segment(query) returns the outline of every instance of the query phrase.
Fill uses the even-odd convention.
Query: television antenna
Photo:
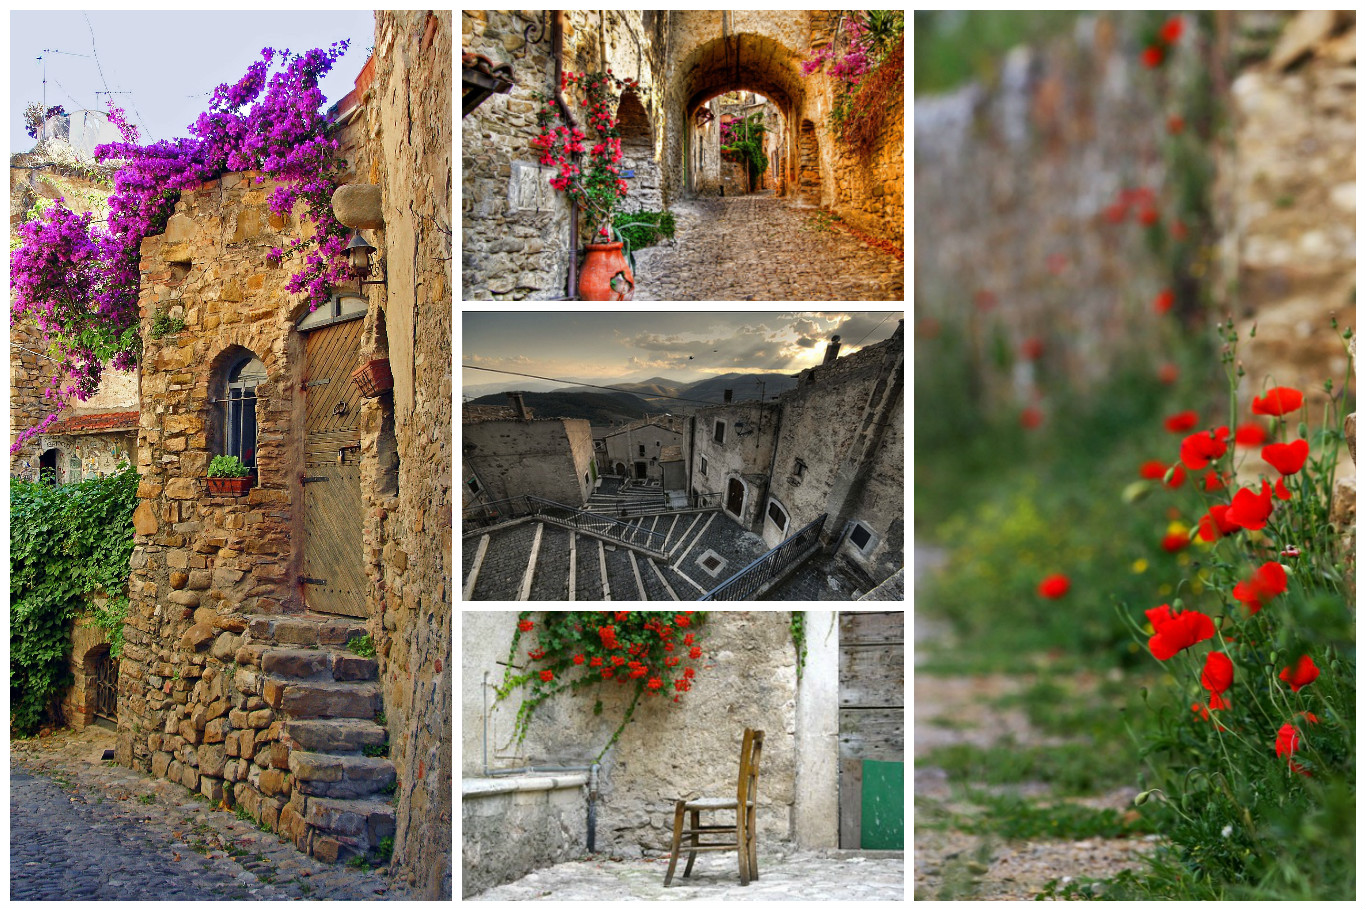
[[[47,61],[45,55],[53,54],[77,57],[91,59],[90,55],[79,54],[52,49],[44,49],[36,59],[41,62],[43,67],[42,82],[42,104],[45,112],[47,108],[46,101],[46,69]]]

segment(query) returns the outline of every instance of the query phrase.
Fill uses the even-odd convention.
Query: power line
[[[852,347],[860,347],[864,341],[881,327],[893,313],[889,313],[884,316],[884,318],[858,341],[853,344]]]
[[[542,380],[615,392],[626,392],[624,389],[602,386],[584,382],[580,382],[517,372],[462,364],[462,368],[498,373]],[[706,405],[714,405],[718,402],[667,395],[650,395],[649,398],[659,398]]]

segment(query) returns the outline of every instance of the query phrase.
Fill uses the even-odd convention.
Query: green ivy
[[[11,727],[17,735],[31,735],[71,681],[67,664],[72,620],[89,610],[87,595],[103,592],[108,600],[90,613],[96,625],[104,629],[115,657],[122,646],[122,621],[128,610],[127,586],[133,542],[132,515],[137,502],[138,474],[130,467],[120,473],[59,487],[47,483],[11,480],[10,557],[10,645]]]
[[[800,680],[804,666],[806,651],[806,619],[804,611],[792,611],[790,621],[791,635],[797,657],[797,675]]]

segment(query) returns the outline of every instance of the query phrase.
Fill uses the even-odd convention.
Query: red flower
[[[1262,459],[1273,467],[1282,475],[1292,475],[1300,471],[1306,461],[1309,451],[1308,441],[1302,439],[1298,439],[1286,444],[1273,444],[1265,446],[1262,450],[1261,455]]]
[[[620,655],[613,655],[609,658],[614,667],[619,667],[626,663],[626,659]]]
[[[1169,134],[1176,135],[1182,132],[1184,128],[1184,119],[1179,115],[1173,114],[1168,117],[1167,128]]]
[[[1121,223],[1125,219],[1127,212],[1127,206],[1120,202],[1116,202],[1105,208],[1103,214],[1106,221],[1115,224]]]
[[[591,667],[597,668],[603,666],[603,658],[600,656],[593,656],[589,662]]]
[[[1254,414],[1270,416],[1283,416],[1300,408],[1303,403],[1303,395],[1299,391],[1286,387],[1274,387],[1262,398],[1254,397],[1252,408]]]
[[[1210,507],[1208,513],[1199,520],[1199,537],[1206,542],[1212,542],[1238,530],[1239,526],[1229,521],[1227,515],[1230,507],[1225,505],[1215,505]]]
[[[1151,207],[1145,207],[1138,212],[1138,220],[1144,227],[1154,225],[1159,219],[1157,210]]]
[[[1157,375],[1160,382],[1170,385],[1176,382],[1179,376],[1178,368],[1174,364],[1166,363],[1159,368]]]
[[[1226,440],[1230,432],[1226,426],[1222,426],[1212,431],[1204,431],[1187,436],[1182,442],[1180,450],[1180,458],[1187,468],[1199,470],[1206,468],[1211,461],[1222,457],[1227,451]]]
[[[1178,41],[1182,33],[1183,27],[1183,21],[1178,17],[1174,17],[1166,22],[1162,27],[1159,33],[1161,40],[1168,44],[1173,44]]]
[[[1290,757],[1300,748],[1300,737],[1297,730],[1290,724],[1284,724],[1278,732],[1276,743],[1276,754],[1278,758],[1286,758],[1290,770],[1305,776],[1310,776],[1309,772]]]
[[[1280,679],[1287,682],[1295,693],[1316,680],[1320,674],[1320,670],[1315,666],[1310,655],[1303,655],[1293,669],[1288,667],[1282,670],[1279,675]]]
[[[526,632],[531,631],[534,625],[533,621],[527,620],[523,620],[518,623],[519,631]]]
[[[1253,447],[1263,444],[1267,438],[1266,430],[1258,423],[1248,423],[1238,427],[1234,436],[1235,445],[1243,447]]]
[[[1165,661],[1181,651],[1214,636],[1215,628],[1211,617],[1197,611],[1187,611],[1173,616],[1167,604],[1146,613],[1156,632],[1149,640],[1150,651],[1157,660]]]
[[[694,634],[690,632],[685,636],[683,640],[683,644],[690,646],[694,644]]]
[[[1164,480],[1170,467],[1160,461],[1152,460],[1143,464],[1140,468],[1140,475],[1146,479],[1155,480]],[[1174,489],[1180,486],[1185,478],[1185,470],[1178,464],[1170,468],[1172,475],[1166,485]]]
[[[1224,488],[1225,484],[1224,480],[1216,471],[1210,470],[1204,475],[1203,482],[1203,489],[1208,492],[1212,492]]]
[[[540,679],[544,682],[549,682],[553,680],[554,676],[553,671],[548,669],[540,671]]]
[[[1153,304],[1155,311],[1160,315],[1165,314],[1170,311],[1175,301],[1175,296],[1173,291],[1169,289],[1165,289],[1157,295]]]
[[[1188,234],[1188,230],[1184,222],[1178,220],[1174,220],[1171,226],[1170,231],[1173,240],[1179,243],[1184,242],[1187,238]]]
[[[651,690],[657,690],[662,687],[663,684],[661,679],[657,678],[650,678],[647,683],[647,687]]]
[[[688,679],[692,679],[695,675],[695,671],[693,667],[686,667],[683,672],[683,676]]]
[[[981,289],[976,292],[974,296],[974,303],[978,310],[986,312],[995,307],[997,300],[996,296],[991,290]]]
[[[1239,490],[1234,496],[1227,514],[1227,521],[1248,530],[1260,530],[1266,525],[1273,508],[1271,499],[1272,495],[1271,485],[1264,480],[1261,493],[1257,494],[1246,488]]]
[[[675,617],[674,620],[675,625],[682,628],[685,628],[689,626],[691,621],[689,615],[683,614]]]
[[[1038,408],[1032,407],[1027,407],[1021,412],[1020,423],[1023,428],[1030,429],[1036,428],[1041,424],[1043,417],[1042,413]]]
[[[1037,589],[1040,596],[1050,599],[1062,598],[1070,589],[1070,581],[1066,575],[1059,573],[1055,573],[1042,579]]]
[[[1140,59],[1144,66],[1151,68],[1155,68],[1163,63],[1164,55],[1164,50],[1158,45],[1151,45],[1143,51]]]
[[[1036,336],[1031,336],[1023,341],[1021,345],[1021,354],[1025,359],[1032,360],[1036,360],[1040,358],[1044,351],[1044,344],[1042,340]]]
[[[690,649],[689,656],[690,658],[695,660],[701,658],[702,654],[702,650],[699,646],[695,646]]]
[[[573,655],[573,663],[576,665],[582,665],[585,661],[585,655],[581,654]]]
[[[1188,546],[1190,542],[1189,535],[1182,533],[1169,533],[1162,538],[1161,545],[1166,552],[1173,553],[1178,552]]]
[[[1167,431],[1176,434],[1185,433],[1198,424],[1199,416],[1195,410],[1186,410],[1166,418],[1165,425]]]
[[[1233,597],[1246,605],[1251,613],[1257,613],[1267,600],[1284,592],[1287,587],[1287,577],[1284,567],[1275,562],[1269,562],[1264,564],[1248,579],[1237,584],[1233,591]]]
[[[533,660],[539,660],[545,657],[545,653],[544,649],[536,649],[538,650],[528,652],[528,657]]]
[[[601,677],[604,679],[612,679],[614,674],[614,669],[610,667],[603,667],[600,671]]]

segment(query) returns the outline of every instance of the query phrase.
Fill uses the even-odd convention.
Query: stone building
[[[679,417],[649,415],[644,418],[594,433],[597,460],[600,473],[664,484],[664,489],[686,489],[686,477],[676,476],[671,469],[666,479],[666,465],[677,465],[681,461],[686,462],[688,449],[687,419]],[[600,438],[602,446],[596,448],[596,442]]]
[[[581,419],[523,417],[478,419],[467,416],[462,421],[462,475],[465,487],[462,495],[465,509],[526,495],[535,495],[574,507],[582,506],[592,493],[598,474],[589,422]]]
[[[899,848],[904,845],[904,801],[896,797],[891,820],[863,814],[864,793],[904,780],[904,613],[805,611],[802,640],[795,639],[789,614],[769,611],[716,611],[694,627],[707,661],[679,702],[644,699],[616,743],[598,759],[631,700],[631,686],[605,685],[558,695],[537,707],[524,741],[513,735],[519,699],[497,699],[517,618],[515,612],[462,612],[462,745],[463,885],[465,897],[545,865],[588,856],[626,858],[659,857],[668,851],[674,799],[685,795],[734,796],[741,736],[746,726],[766,732],[759,776],[756,824],[761,850],[779,847],[809,849]],[[515,664],[526,666],[529,636],[524,636]]]
[[[624,155],[634,171],[625,209],[658,208],[695,194],[719,190],[720,167],[716,97],[735,91],[753,92],[771,103],[781,124],[771,161],[776,191],[800,203],[824,208],[862,231],[900,246],[904,241],[903,94],[899,88],[888,99],[888,118],[877,143],[865,160],[839,147],[828,124],[837,88],[823,71],[803,78],[800,63],[833,39],[841,13],[828,11],[574,10],[566,11],[463,11],[462,52],[512,69],[510,91],[490,95],[464,119],[462,159],[462,297],[469,299],[558,299],[567,296],[571,254],[581,240],[572,236],[568,204],[547,185],[553,171],[540,165],[535,148],[537,93],[555,95],[560,71],[585,72],[610,69],[616,77],[638,80],[641,89],[625,92],[618,105]]]
[[[164,232],[142,243],[141,304],[144,342],[137,455],[140,478],[125,653],[119,667],[117,759],[239,808],[316,857],[330,861],[380,853],[391,839],[394,872],[427,897],[450,896],[451,676],[451,337],[450,196],[452,189],[451,13],[379,11],[372,56],[349,94],[331,112],[349,169],[333,205],[342,223],[364,233],[378,252],[371,283],[335,288],[330,302],[314,311],[285,289],[290,267],[269,262],[269,250],[306,229],[296,217],[273,216],[264,203],[272,183],[234,172],[182,194]],[[217,454],[235,454],[254,468],[245,495],[214,495],[205,488],[205,468]],[[353,383],[353,372],[386,360],[392,385]],[[183,318],[182,330],[154,338],[150,326],[159,312]]]

